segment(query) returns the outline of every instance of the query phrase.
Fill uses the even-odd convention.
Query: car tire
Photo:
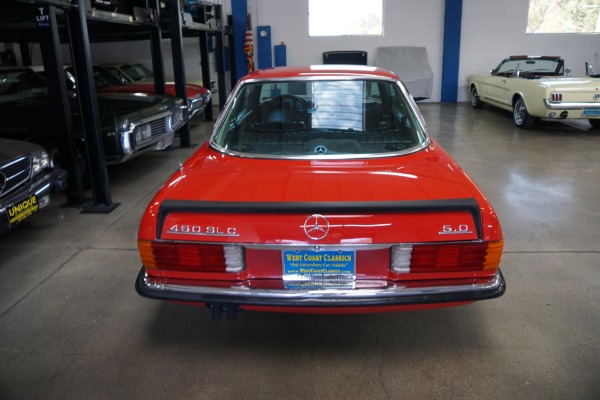
[[[523,99],[519,96],[514,103],[513,108],[513,119],[516,126],[522,129],[530,129],[535,125],[536,118],[529,114]]]
[[[589,122],[593,129],[600,129],[600,119],[589,119]]]
[[[482,109],[484,106],[484,102],[482,102],[480,98],[476,87],[473,85],[470,90],[471,96],[471,104],[473,108],[478,109]]]

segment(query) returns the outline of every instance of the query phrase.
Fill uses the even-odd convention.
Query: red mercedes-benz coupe
[[[142,296],[208,305],[216,319],[224,313],[231,319],[241,310],[318,313],[363,313],[452,306],[502,296],[506,285],[499,268],[503,246],[501,227],[492,206],[458,164],[430,137],[420,111],[399,78],[389,71],[369,66],[318,66],[272,68],[248,74],[236,85],[216,123],[212,137],[176,171],[150,203],[140,223],[138,245],[143,266],[136,281],[136,289]]]

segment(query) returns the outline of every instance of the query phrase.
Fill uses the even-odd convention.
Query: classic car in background
[[[66,172],[58,168],[51,169],[48,154],[42,147],[32,143],[0,138],[0,233],[3,233],[15,227],[49,204],[51,193],[64,190],[67,176]]]
[[[332,66],[270,68],[252,73],[239,82],[216,123],[210,140],[195,152],[166,183],[150,203],[140,222],[138,246],[143,266],[136,281],[136,289],[142,296],[208,305],[216,319],[224,312],[233,319],[239,310],[321,313],[381,312],[452,306],[502,296],[506,286],[499,268],[503,247],[502,230],[492,206],[459,165],[430,136],[418,107],[395,73],[370,66]]]
[[[468,84],[471,96],[471,103],[474,108],[482,108],[486,103],[512,112],[514,123],[520,128],[531,129],[538,118],[565,119],[588,119],[593,128],[600,128],[600,80],[591,76],[581,77],[575,77],[565,76],[564,59],[557,57],[541,56],[537,57],[525,56],[512,56],[505,59],[488,75],[469,75]]]
[[[84,0],[81,6],[85,5],[86,14],[94,18],[101,18],[108,19],[115,22],[128,23],[134,22],[151,23],[155,23],[156,11],[154,7],[158,4],[145,0]],[[164,5],[164,2],[159,3]]]
[[[142,93],[155,94],[155,88],[153,80],[149,83],[142,83],[132,84],[125,82],[119,80],[105,68],[100,66],[93,66],[93,71],[96,89],[98,93]],[[210,102],[212,95],[209,90],[201,86],[193,84],[186,84],[187,110],[188,120],[202,113]],[[174,83],[166,83],[165,88],[166,94],[172,96],[176,96],[176,89]],[[76,85],[74,73],[72,67],[66,68],[67,78],[74,87]]]
[[[141,63],[120,63],[118,64],[104,64],[103,67],[107,69],[113,76],[125,83],[154,83],[153,72]]]
[[[147,83],[154,83],[154,77],[153,72],[141,63],[120,63],[118,64],[103,64],[102,66],[108,70],[113,76],[123,83],[132,83],[136,84]],[[188,81],[192,84],[203,87],[205,87],[202,78],[190,77]],[[212,93],[216,92],[216,81],[210,81],[210,90]]]
[[[107,163],[111,164],[124,162],[135,156],[151,150],[164,150],[172,145],[175,133],[186,121],[183,100],[169,96],[141,94],[139,95],[108,93],[97,95],[104,150]],[[0,137],[30,141],[41,145],[50,152],[50,159],[52,166],[56,160],[57,147],[50,105],[45,78],[27,67],[0,68]],[[71,97],[71,106],[75,128],[78,135],[78,158],[82,164],[82,169],[85,170],[83,136],[77,98]]]

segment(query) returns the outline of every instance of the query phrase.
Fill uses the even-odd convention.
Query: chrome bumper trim
[[[554,110],[582,110],[596,108],[600,108],[600,102],[590,103],[591,102],[563,103],[554,103],[550,102],[546,99],[544,99],[544,104],[547,109]]]
[[[487,282],[458,285],[449,285],[412,288],[400,286],[381,288],[355,289],[318,289],[314,290],[298,289],[254,289],[246,286],[228,287],[191,286],[166,283],[163,278],[154,279],[148,276],[143,266],[136,282],[136,289],[139,294],[146,297],[167,300],[185,301],[207,303],[287,307],[361,307],[391,305],[399,305],[472,301],[488,299],[499,297],[505,292],[506,286],[503,276],[500,270]]]

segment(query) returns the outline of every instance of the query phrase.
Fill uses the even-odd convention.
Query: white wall
[[[441,94],[441,80],[443,39],[444,0],[415,1],[411,0],[384,0],[384,37],[363,37],[357,36],[335,37],[308,37],[308,0],[248,0],[253,9],[253,25],[270,25],[272,32],[272,45],[278,44],[283,41],[287,47],[287,65],[316,64],[322,63],[322,53],[326,51],[347,50],[360,50],[368,52],[368,65],[374,65],[378,47],[393,46],[412,46],[423,47],[427,49],[429,63],[434,73],[432,99],[439,101]]]

